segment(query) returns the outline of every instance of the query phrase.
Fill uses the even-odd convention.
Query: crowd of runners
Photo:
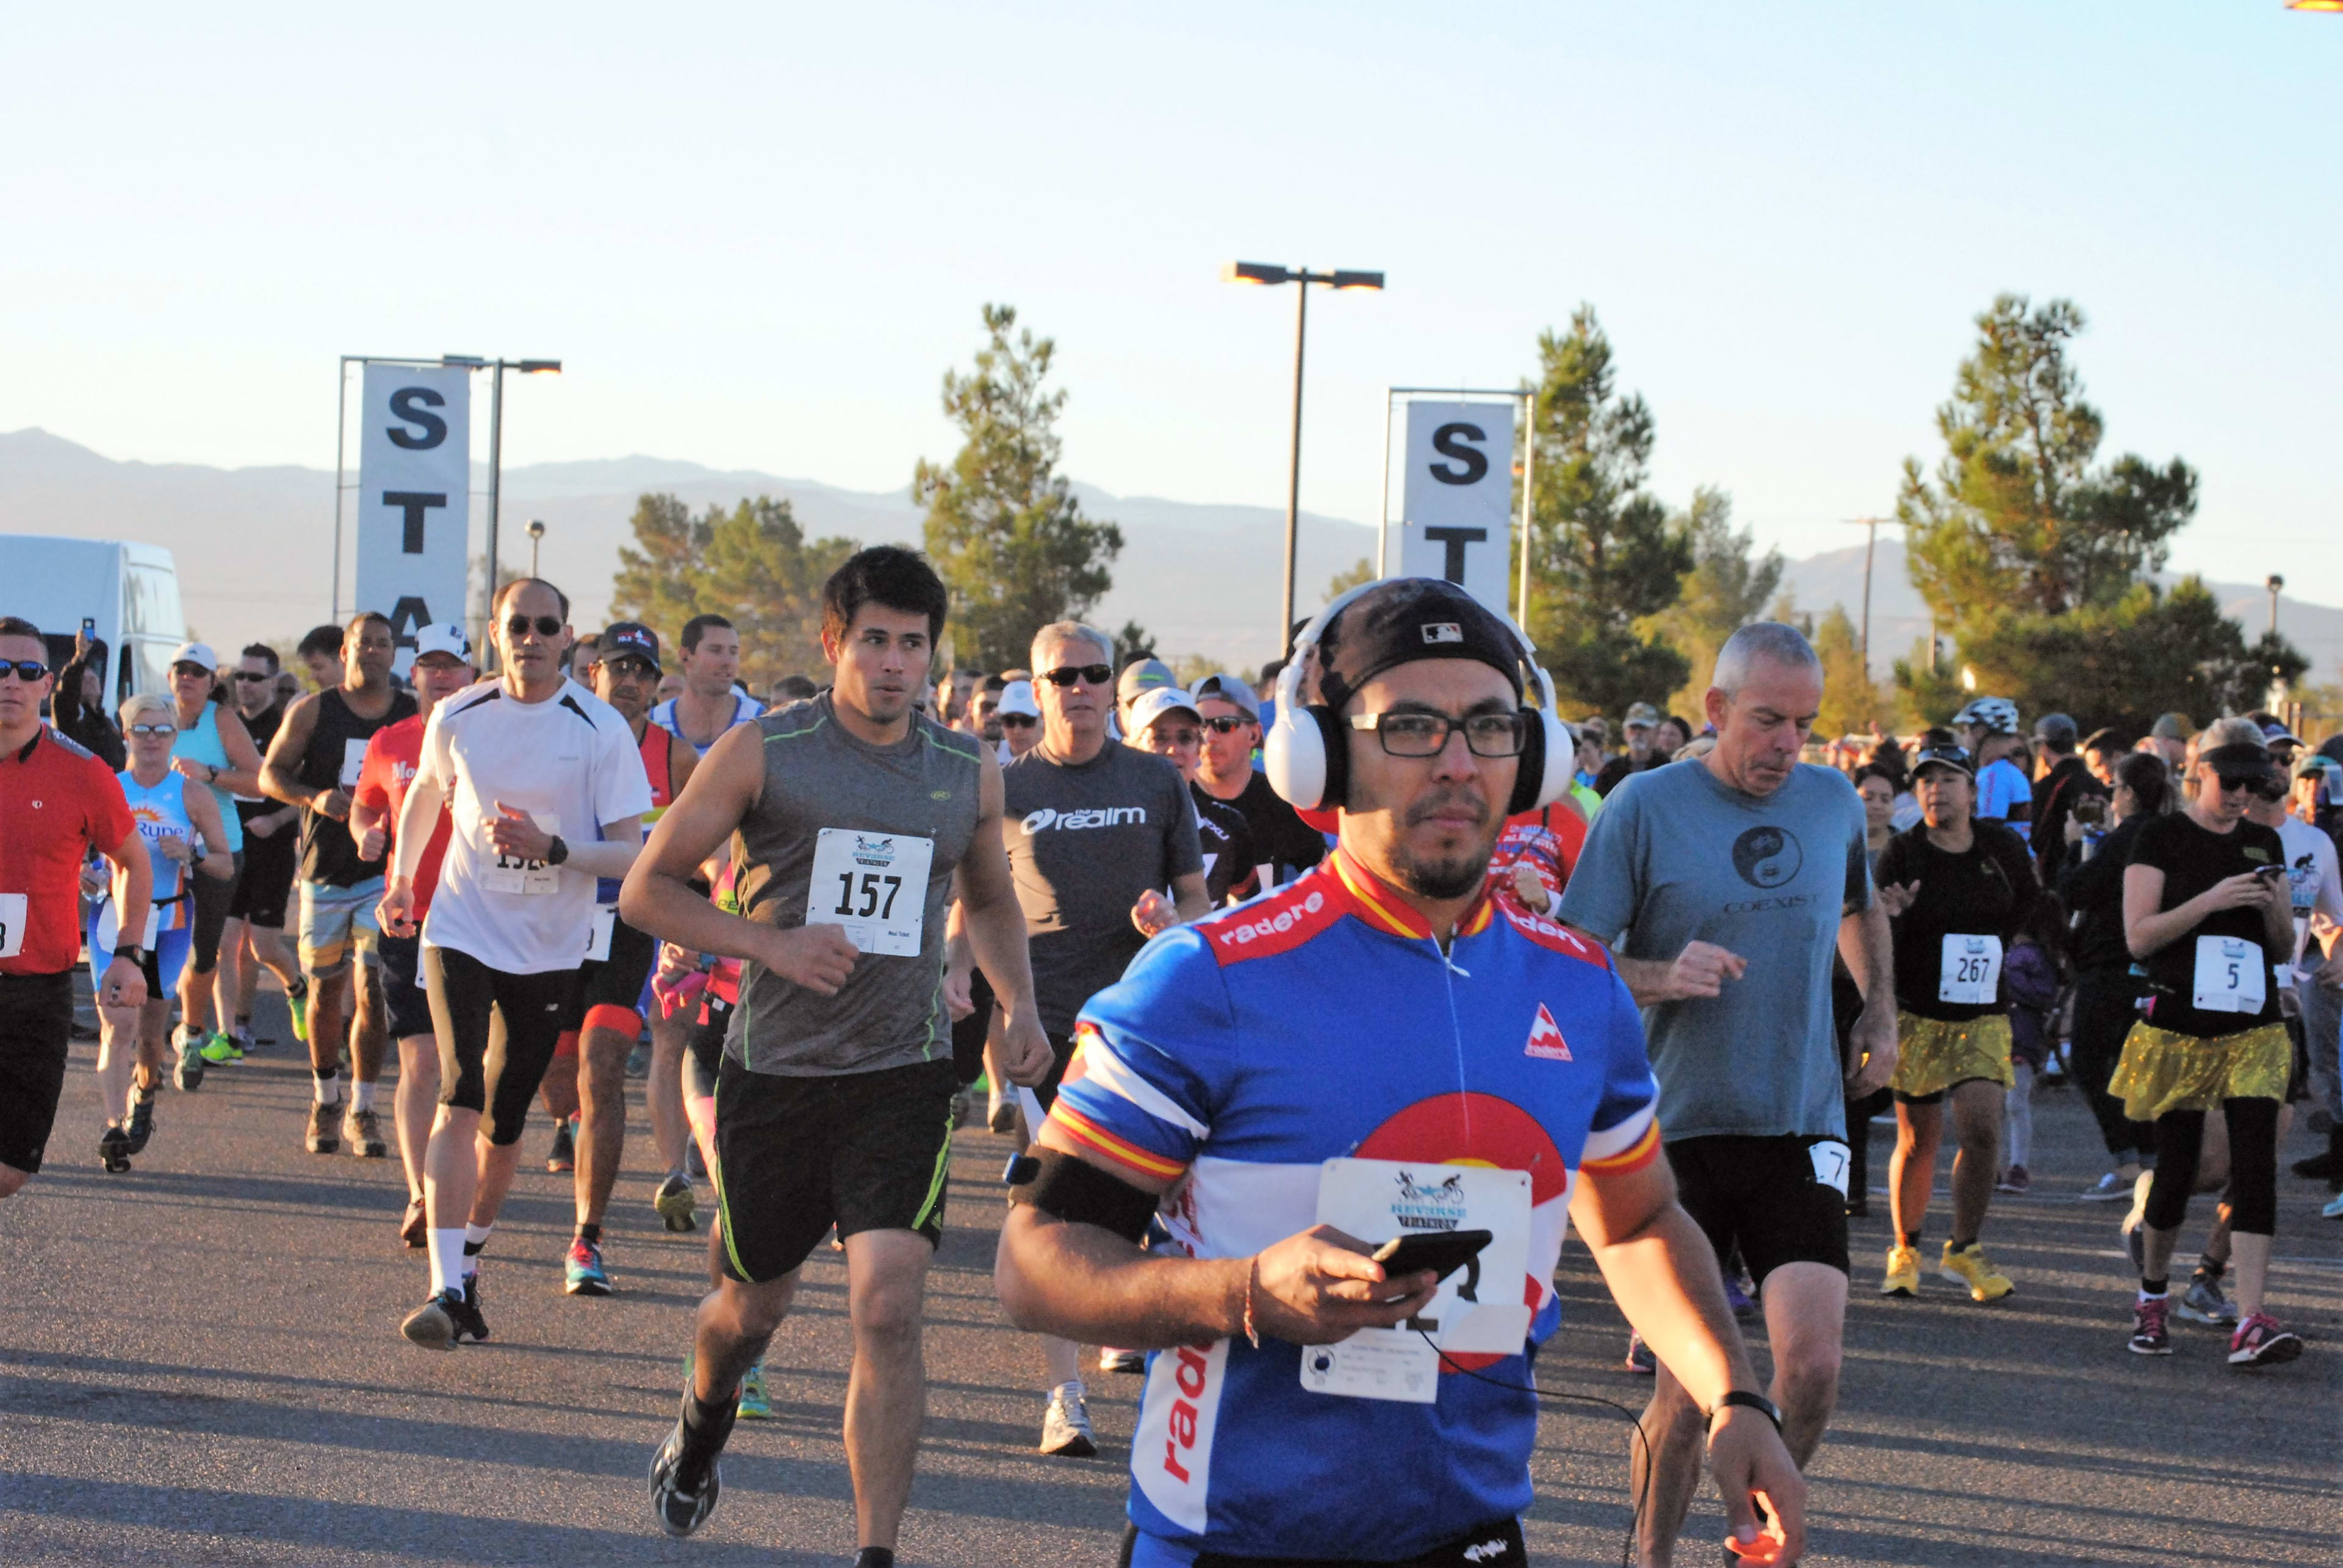
[[[2284,1143],[2298,1107],[2328,1141],[2292,1175],[2343,1190],[2343,884],[2337,872],[2343,742],[2312,750],[2270,715],[2160,719],[2137,739],[1982,697],[1916,738],[1815,738],[1824,668],[1796,628],[1752,624],[1720,653],[1700,714],[1570,718],[1516,627],[1445,582],[1405,578],[1353,589],[1299,630],[1291,660],[1192,680],[1072,620],[1037,628],[1025,668],[938,672],[949,598],[921,557],[890,546],[859,552],[824,587],[821,668],[745,691],[738,631],[720,615],[575,635],[565,594],[534,577],[500,586],[481,648],[457,625],[416,628],[407,649],[372,611],[302,639],[299,678],[269,647],[178,648],[168,691],[103,708],[85,644],[57,670],[35,618],[0,617],[0,1198],[65,1151],[127,1173],[156,1135],[165,1081],[189,1093],[248,1053],[261,971],[282,987],[315,1086],[297,1135],[312,1153],[400,1159],[406,1207],[381,1221],[419,1256],[407,1340],[445,1351],[490,1338],[482,1269],[537,1107],[545,1160],[575,1182],[566,1292],[596,1298],[624,1284],[604,1242],[639,1077],[659,1176],[642,1196],[669,1231],[707,1231],[709,1292],[673,1342],[686,1367],[679,1416],[649,1467],[656,1523],[689,1535],[715,1510],[732,1423],[769,1414],[761,1362],[818,1248],[843,1254],[854,1344],[844,1419],[862,1568],[891,1564],[924,1413],[921,1306],[959,1127],[1014,1136],[997,1282],[1008,1320],[1040,1339],[1042,1453],[1092,1454],[1085,1372],[1141,1376],[1125,1563],[1519,1563],[1536,1409],[1533,1356],[1559,1322],[1553,1271],[1574,1227],[1633,1326],[1626,1364],[1655,1380],[1629,1452],[1639,1562],[1666,1564],[1705,1469],[1748,1561],[1797,1560],[1807,1464],[1834,1413],[1850,1284],[1849,1220],[1870,1212],[1873,1118],[1894,1113],[1881,1296],[1917,1297],[1942,1151],[1950,1218],[1933,1271],[1980,1305],[2023,1289],[1984,1249],[1994,1198],[2032,1185],[2034,1093],[2063,1079],[2090,1103],[2108,1170],[2082,1197],[2127,1203],[2130,1352],[2174,1354],[2173,1316],[2217,1329],[2213,1352],[2259,1368],[2303,1352],[2265,1300]],[[97,1014],[96,1116],[65,1089],[80,964]],[[2197,1261],[2175,1291],[2192,1196],[2215,1197]],[[1738,1325],[1759,1321],[1773,1365],[1758,1376]]]

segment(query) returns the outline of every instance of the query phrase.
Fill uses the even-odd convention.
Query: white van
[[[0,534],[0,614],[17,615],[42,628],[55,669],[71,658],[84,620],[109,649],[110,668],[103,676],[108,709],[136,692],[168,695],[168,665],[172,654],[186,638],[174,557],[166,548],[141,543],[36,535]]]

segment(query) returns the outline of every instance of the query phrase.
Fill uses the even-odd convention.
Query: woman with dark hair
[[[1694,737],[1694,729],[1687,720],[1672,714],[1662,716],[1655,728],[1653,743],[1653,754],[1663,759],[1673,759],[1678,751],[1691,743]]]
[[[2291,960],[2294,933],[2284,845],[2278,831],[2245,819],[2250,796],[2277,776],[2268,751],[2258,742],[2227,739],[2216,729],[2192,765],[2196,791],[2187,808],[2143,828],[2124,873],[2123,918],[2128,950],[2147,970],[2149,998],[2143,1017],[2131,1028],[2108,1091],[2123,1098],[2128,1118],[2154,1122],[2157,1164],[2131,1243],[2140,1279],[2128,1348],[2140,1355],[2171,1354],[2167,1327],[2170,1261],[2198,1171],[2208,1111],[2220,1108],[2228,1136],[2228,1203],[2238,1322],[2228,1342],[2231,1365],[2271,1365],[2298,1358],[2304,1342],[2265,1312],[2265,1284],[2275,1234],[2278,1124],[2291,1067],[2291,1040],[2281,1020],[2273,960]]]
[[[2107,1089],[2137,1013],[2138,991],[2123,931],[2122,882],[2133,845],[2147,822],[2172,810],[2176,799],[2167,768],[2159,754],[2134,751],[2115,764],[2112,797],[2106,804],[2079,802],[2066,824],[2066,859],[2056,876],[2056,891],[2076,919],[2069,950],[2077,979],[2070,1065],[2097,1121],[2114,1167],[2083,1195],[2092,1201],[2127,1200],[2154,1156],[2153,1129],[2128,1120]]]

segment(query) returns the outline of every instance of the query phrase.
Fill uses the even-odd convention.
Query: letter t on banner
[[[1509,613],[1513,406],[1511,402],[1413,402],[1408,403],[1399,570],[1402,575],[1435,577],[1456,583],[1500,613]]]
[[[415,628],[420,625],[463,620],[468,563],[469,372],[463,367],[422,367],[368,362],[364,370],[356,572],[357,609],[379,611],[392,619],[397,644],[396,668],[404,674],[412,662]]]

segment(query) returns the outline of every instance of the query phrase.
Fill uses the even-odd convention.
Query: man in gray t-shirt
[[[1560,903],[1558,918],[1613,947],[1617,970],[1642,1008],[1659,1095],[1657,1116],[1680,1199],[1728,1269],[1736,1251],[1759,1286],[1775,1367],[1772,1389],[1787,1445],[1803,1468],[1816,1451],[1835,1405],[1847,1292],[1846,1156],[1842,1097],[1869,1094],[1894,1072],[1896,1036],[1888,922],[1871,897],[1861,799],[1843,776],[1797,760],[1823,699],[1824,671],[1807,639],[1787,625],[1762,622],[1738,630],[1721,652],[1704,706],[1717,742],[1707,756],[1629,777],[1599,813]],[[1703,1414],[1663,1364],[1642,1426],[1650,1442],[1649,1503],[1637,1520],[1639,1560],[1666,1561],[1701,1475]],[[1834,948],[1844,956],[1867,999],[1844,1063],[1834,1033],[1830,992]]]

